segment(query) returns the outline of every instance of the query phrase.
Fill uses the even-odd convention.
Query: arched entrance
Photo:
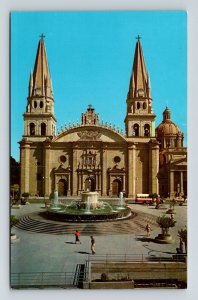
[[[87,179],[86,177],[85,184],[85,191],[89,190],[90,191],[95,191],[95,179],[92,177],[88,177]]]
[[[122,188],[121,180],[117,179],[115,179],[112,184],[112,195],[115,196],[119,196],[120,192],[121,192]]]
[[[67,181],[64,179],[60,179],[58,183],[58,195],[61,196],[67,196],[68,186]]]

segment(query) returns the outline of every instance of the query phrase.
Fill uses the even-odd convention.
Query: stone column
[[[102,189],[101,193],[103,196],[107,196],[107,151],[106,147],[101,151],[103,151],[102,158]]]
[[[96,174],[97,182],[97,189],[99,192],[99,172],[97,170]]]
[[[125,186],[125,177],[126,177],[124,173],[123,178],[123,191],[125,192],[126,187]]]
[[[55,190],[58,190],[58,179],[56,174],[55,176],[54,189],[53,193]]]
[[[134,143],[133,145],[129,146],[128,151],[128,197],[133,198],[135,198],[136,194],[136,183],[135,179],[136,175],[136,147]]]
[[[20,193],[23,194],[24,192],[29,193],[29,185],[30,167],[30,143],[27,143],[22,141],[20,144]]]
[[[101,171],[99,171],[99,175],[98,179],[99,187],[100,195],[101,193]]]
[[[70,178],[71,174],[69,173],[67,177],[68,181],[68,188],[67,195],[70,196],[71,194],[71,185]]]
[[[169,182],[170,191],[169,192],[170,198],[173,198],[175,196],[174,187],[174,172],[172,171],[170,171],[170,184]]]
[[[77,172],[77,194],[79,194],[80,186],[80,174],[81,173]]]
[[[183,171],[181,171],[180,174],[180,192],[182,196],[183,194]]]
[[[149,153],[149,192],[150,194],[157,193],[158,195],[159,191],[158,174],[159,170],[159,147],[157,141],[153,140],[155,141],[150,141],[150,143],[149,148],[150,146]]]
[[[81,172],[81,191],[83,191],[83,172]]]
[[[51,142],[45,142],[44,145],[44,175],[43,173],[44,179],[44,196],[49,196],[51,191],[50,190],[50,163],[51,159],[50,154]]]
[[[112,173],[108,174],[109,187],[108,191],[108,195],[111,196],[112,196],[112,192],[113,180],[114,179],[112,175],[110,174]]]
[[[76,172],[78,165],[78,149],[76,148],[73,149],[73,154],[72,169],[72,195],[77,196],[77,172]]]

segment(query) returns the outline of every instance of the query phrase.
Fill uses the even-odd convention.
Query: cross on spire
[[[141,38],[141,37],[138,33],[138,36],[135,38],[139,41]]]
[[[46,38],[44,37],[46,36],[42,33],[40,37],[42,39]]]

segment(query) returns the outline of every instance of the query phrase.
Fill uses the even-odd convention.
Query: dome
[[[156,134],[158,137],[163,136],[177,135],[179,134],[180,136],[181,132],[180,129],[170,120],[166,120],[162,122],[156,129]]]
[[[156,128],[156,133],[157,137],[172,136],[181,135],[181,132],[177,125],[174,124],[171,119],[171,113],[167,106],[163,113],[163,120],[161,124]]]

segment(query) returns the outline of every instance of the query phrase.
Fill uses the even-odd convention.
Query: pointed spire
[[[150,90],[149,76],[148,75],[145,64],[144,59],[142,48],[140,41],[140,37],[138,34],[135,52],[133,65],[131,78],[130,81],[128,96],[128,99],[135,98],[140,97],[138,96],[150,98],[151,93]]]
[[[44,35],[41,35],[41,37],[38,46],[36,58],[34,67],[33,76],[33,83],[32,96],[47,96],[53,98],[51,82],[50,74],[47,60],[47,56],[44,41]]]
[[[30,74],[29,83],[29,91],[28,96],[31,97],[32,96],[33,82],[33,75],[31,70]]]

